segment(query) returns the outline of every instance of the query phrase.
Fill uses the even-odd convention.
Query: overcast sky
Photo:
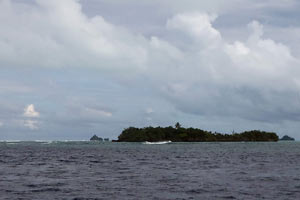
[[[296,0],[202,0],[146,0],[0,0],[0,140],[87,140],[94,134],[115,139],[123,129],[132,126],[166,126],[173,125],[178,121],[185,127],[196,127],[207,130],[232,133],[255,129],[277,132],[280,136],[287,134],[300,140],[300,2]]]

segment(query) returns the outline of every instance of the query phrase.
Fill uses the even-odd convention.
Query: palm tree
[[[176,130],[177,129],[181,128],[181,125],[178,121],[175,125]]]

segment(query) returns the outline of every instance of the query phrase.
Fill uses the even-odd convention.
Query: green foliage
[[[177,122],[174,129],[172,126],[162,128],[164,127],[150,127],[140,128],[130,127],[126,129],[119,135],[118,140],[120,142],[142,142],[146,141],[153,142],[159,141],[170,140],[174,142],[232,142],[245,141],[249,142],[254,141],[278,141],[278,137],[276,133],[256,130],[241,132],[243,133],[223,134],[215,132],[214,133],[195,128],[182,128],[180,124]]]

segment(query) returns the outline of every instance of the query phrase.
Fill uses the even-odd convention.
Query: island
[[[102,138],[97,136],[98,135],[93,135],[90,139],[90,141],[98,141],[102,142],[104,140]]]
[[[131,127],[124,129],[120,135],[118,136],[118,140],[115,142],[146,142],[144,141],[153,142],[163,141],[182,142],[242,142],[240,141],[249,142],[255,142],[259,141],[264,142],[274,142],[278,141],[278,137],[276,133],[272,132],[267,132],[258,130],[246,131],[241,133],[223,134],[215,132],[207,131],[201,129],[195,128],[184,128],[178,123],[176,123],[175,127],[170,126],[168,127],[151,127],[139,128]]]
[[[295,139],[287,135],[285,135],[279,140],[282,141],[295,141]]]

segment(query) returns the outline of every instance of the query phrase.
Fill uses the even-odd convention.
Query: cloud
[[[89,16],[83,9],[84,1],[37,0],[34,4],[0,0],[0,69],[13,70],[20,73],[29,71],[27,78],[20,79],[14,75],[9,75],[17,80],[16,83],[8,82],[0,86],[2,96],[9,95],[16,105],[23,105],[21,101],[36,102],[41,99],[46,101],[42,119],[32,104],[27,106],[22,114],[22,106],[13,113],[2,107],[1,120],[9,113],[11,119],[19,117],[27,128],[35,130],[44,119],[58,127],[73,124],[77,127],[100,123],[107,125],[121,121],[125,126],[136,119],[154,121],[159,125],[163,121],[160,113],[171,122],[176,114],[190,117],[211,119],[216,116],[221,122],[236,117],[246,123],[261,121],[274,124],[285,121],[297,122],[300,118],[300,108],[299,101],[300,81],[299,56],[282,39],[290,40],[290,36],[285,36],[286,29],[282,29],[279,37],[273,38],[277,29],[260,18],[253,20],[253,13],[249,14],[242,20],[235,17],[245,11],[269,9],[268,5],[277,10],[283,6],[288,11],[296,1],[267,1],[267,3],[256,0],[222,2],[218,1],[174,1],[166,3],[159,1],[148,2],[147,4],[164,5],[162,15],[155,19],[155,27],[149,26],[147,19],[136,17],[130,22],[138,27],[142,25],[151,30],[144,34],[137,29],[131,30],[129,24],[111,23],[110,12],[100,12]],[[43,77],[54,79],[55,87],[46,87]],[[296,39],[300,30],[296,28],[289,34]],[[237,32],[229,37],[224,36],[225,28],[230,34],[233,28]],[[129,0],[133,4],[145,5],[143,1]],[[20,87],[31,81],[33,87]],[[82,97],[75,104],[72,97]],[[123,5],[121,1],[110,2],[108,4],[114,5],[119,3]],[[14,100],[16,96],[22,94],[22,100]],[[5,73],[0,73],[0,79],[5,78]],[[147,5],[146,10],[154,16],[155,12],[151,13]],[[101,105],[96,102],[105,100]],[[152,108],[146,108],[150,104]],[[167,12],[171,6],[172,10]],[[140,15],[144,16],[142,10]],[[267,35],[265,29],[269,30]]]
[[[20,4],[9,1],[0,1],[0,21],[1,25],[0,42],[0,56],[2,64],[18,67],[91,67],[103,69],[118,68],[124,68],[128,69],[132,66],[141,66],[147,59],[147,53],[143,46],[144,41],[144,37],[132,35],[124,28],[115,26],[109,23],[101,16],[97,16],[90,18],[82,13],[81,6],[78,1],[70,0],[63,1],[55,0],[51,1],[37,0],[35,4]],[[18,59],[13,58],[18,57]]]
[[[102,117],[111,117],[113,116],[112,112],[106,111],[104,110],[89,108],[87,106],[83,112],[87,115],[89,116]]]
[[[31,104],[25,107],[23,115],[23,116],[28,119],[26,119],[22,121],[24,126],[32,130],[37,130],[39,129],[38,125],[40,123],[36,120],[32,120],[35,118],[39,118],[40,117],[40,113],[36,111],[34,106],[35,105]]]
[[[297,84],[300,76],[299,60],[292,55],[289,48],[285,45],[268,38],[263,38],[263,25],[256,21],[251,22],[248,26],[250,34],[246,41],[240,41],[228,42],[221,36],[220,32],[213,27],[212,23],[214,19],[205,14],[199,13],[179,14],[173,17],[168,22],[166,27],[175,29],[187,34],[192,39],[184,45],[189,47],[182,52],[184,58],[177,62],[177,68],[160,67],[161,72],[155,80],[157,86],[161,89],[162,95],[171,101],[179,109],[184,112],[200,115],[227,116],[235,116],[250,120],[276,121],[281,120],[298,120],[300,117],[299,113],[300,109],[297,95],[300,89]],[[292,107],[286,107],[287,104]]]
[[[36,118],[40,116],[40,113],[36,111],[35,112],[35,108],[33,104],[28,105],[27,107],[25,107],[23,116],[24,115],[26,117],[32,118]]]
[[[211,23],[216,19],[216,16],[212,15],[208,15],[205,13],[200,13],[196,12],[194,13],[190,13],[178,14],[173,17],[167,21],[167,28],[172,29],[177,29],[187,34],[192,37],[193,40],[199,43],[198,45],[205,45],[207,49],[207,47],[211,48],[215,46],[221,39],[221,37],[220,32],[213,28]]]
[[[4,123],[0,121],[0,126],[1,128],[4,124]]]
[[[68,123],[76,123],[76,125],[83,126],[90,126],[94,124],[101,123],[107,123],[112,120],[114,119],[114,115],[110,108],[96,102],[92,100],[81,100],[80,99],[81,103],[77,103],[78,100],[74,99],[73,98],[73,102],[66,105],[57,113],[55,115],[56,120],[62,121]]]
[[[38,125],[38,121],[34,120],[24,120],[24,121],[23,125],[28,128],[32,130],[38,130],[39,129]]]

